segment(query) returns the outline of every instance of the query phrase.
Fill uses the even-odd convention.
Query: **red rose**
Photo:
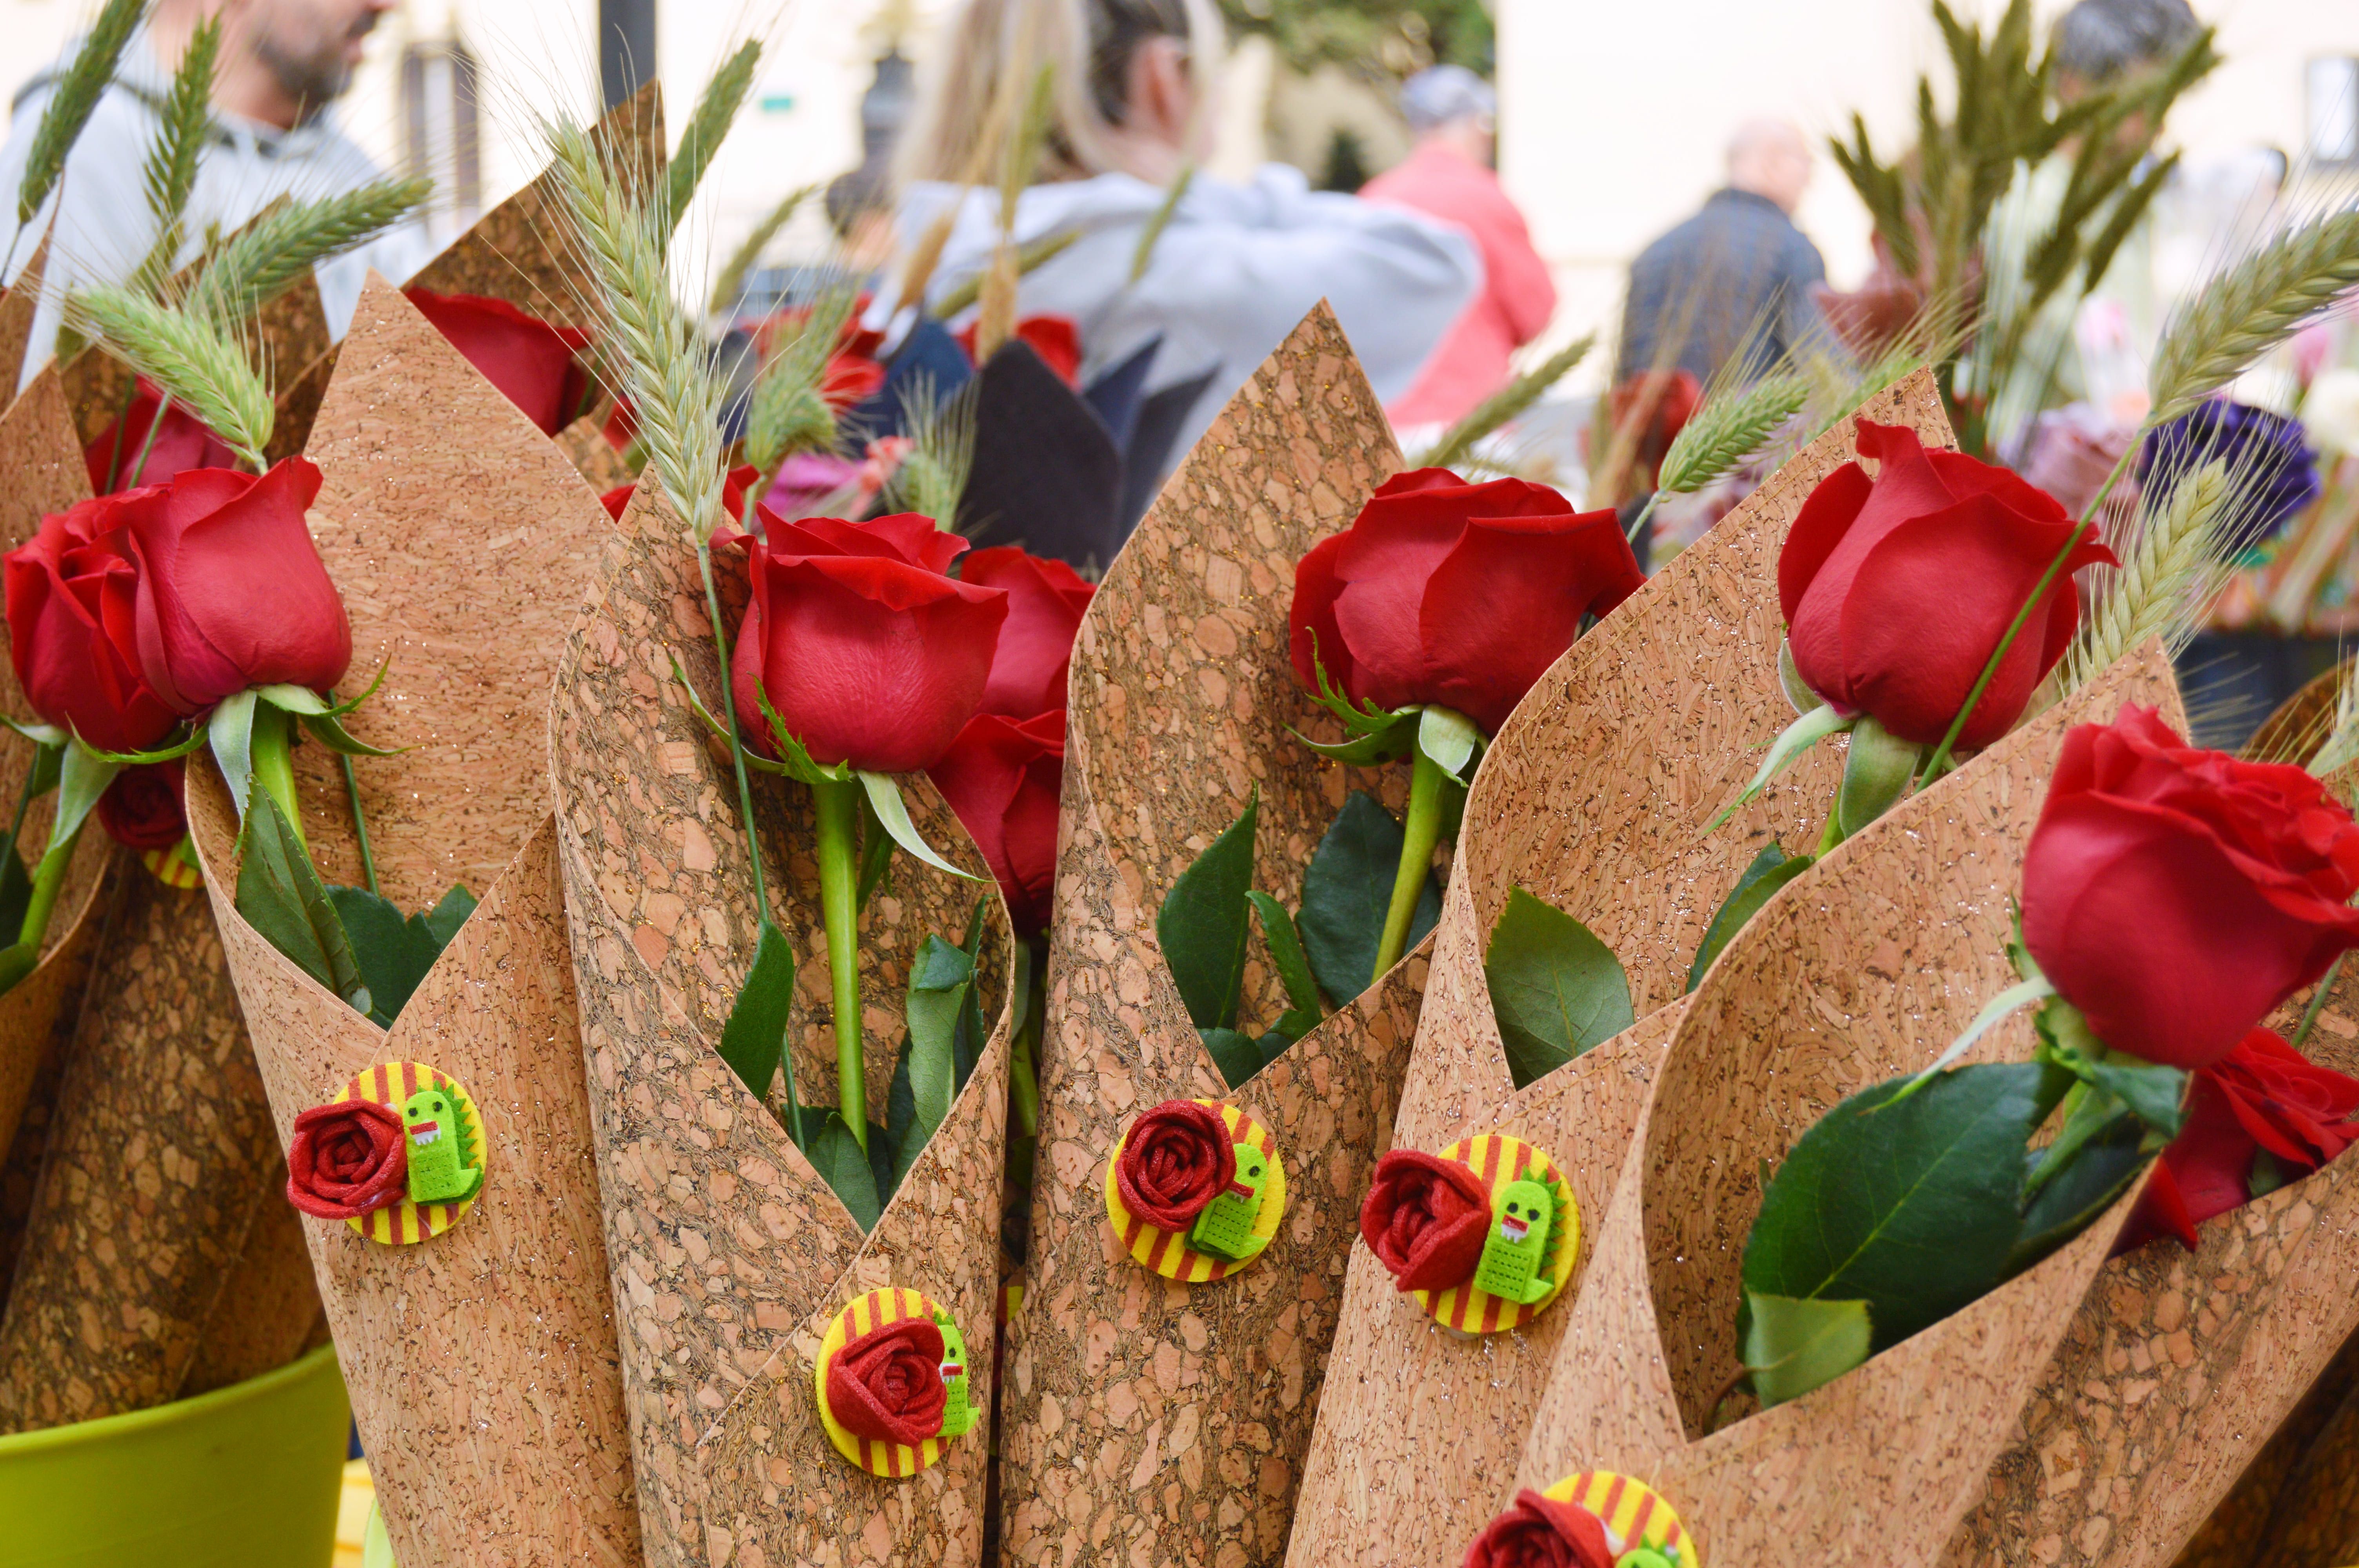
[[[137,606],[141,573],[130,526],[135,516],[164,514],[166,492],[160,486],[97,499],[44,517],[36,536],[5,557],[5,591],[14,671],[33,712],[47,723],[67,728],[90,744],[109,751],[142,751],[155,746],[174,728],[178,717],[142,676]]]
[[[296,1119],[288,1152],[288,1198],[299,1210],[324,1219],[350,1219],[389,1206],[406,1196],[407,1142],[402,1117],[388,1107],[361,1098],[305,1109]]]
[[[179,404],[172,404],[150,448],[147,434],[162,400],[158,390],[144,377],[137,379],[134,399],[126,411],[82,449],[92,493],[102,495],[167,481],[183,470],[199,468],[235,468],[239,456]],[[139,462],[143,448],[147,451],[144,464]]]
[[[1602,1521],[1586,1510],[1526,1488],[1519,1492],[1511,1509],[1495,1518],[1469,1546],[1462,1568],[1613,1568],[1615,1560]]]
[[[1137,1118],[1120,1152],[1116,1171],[1117,1191],[1129,1213],[1159,1229],[1184,1232],[1206,1206],[1235,1179],[1235,1155],[1232,1137],[1219,1111],[1192,1100],[1171,1100],[1154,1107]]]
[[[827,1405],[839,1424],[857,1437],[913,1446],[941,1433],[948,1395],[940,1369],[945,1346],[940,1328],[929,1317],[912,1317],[875,1328],[844,1344],[830,1362],[827,1381]]]
[[[545,434],[554,436],[584,410],[591,381],[579,357],[590,345],[588,333],[545,322],[500,299],[465,295],[442,295],[420,288],[405,290],[406,297],[468,362]]]
[[[982,705],[983,711],[1023,719],[1067,707],[1067,679],[1073,644],[1082,617],[1096,589],[1063,562],[1036,557],[1015,546],[974,550],[961,565],[960,579],[964,582],[1006,589],[1009,613],[1001,633]]]
[[[184,762],[177,758],[163,762],[129,766],[117,774],[95,806],[96,816],[106,832],[118,842],[136,850],[167,849],[178,844],[187,832],[182,802]]]
[[[1953,451],[1925,451],[1912,430],[1860,420],[1857,449],[1880,466],[1872,481],[1857,462],[1846,463],[1820,483],[1797,515],[1778,560],[1779,594],[1795,665],[1810,689],[1844,712],[1866,713],[1898,739],[1930,746],[1941,741],[2005,633],[2076,525],[2060,503],[2008,471]],[[2091,525],[2011,646],[1957,742],[1968,751],[1990,744],[2012,728],[2041,678],[2060,659],[2078,626],[2078,601],[2071,575],[2084,565],[2114,562]]]
[[[182,473],[159,491],[164,505],[132,509],[127,522],[138,564],[136,634],[142,670],[150,687],[181,715],[194,716],[249,687],[285,683],[324,693],[342,677],[351,662],[351,633],[345,611],[309,533],[304,513],[320,488],[321,473],[307,460],[283,460],[262,477],[210,468]]]
[[[1072,319],[1065,316],[1046,314],[1020,319],[1014,326],[1014,339],[1026,342],[1050,370],[1070,386],[1077,386],[1082,352],[1078,330]],[[970,362],[975,362],[980,317],[954,334]]]
[[[1331,682],[1356,701],[1388,708],[1434,703],[1457,710],[1493,735],[1532,684],[1573,642],[1584,616],[1608,612],[1644,581],[1613,511],[1575,514],[1555,491],[1512,478],[1471,485],[1444,469],[1398,474],[1379,488],[1347,531],[1320,542],[1299,561],[1289,618],[1292,661],[1299,678],[1314,691],[1313,652]]]
[[[788,522],[762,508],[763,540],[740,535],[749,549],[752,591],[732,657],[740,722],[766,753],[772,744],[756,697],[764,692],[790,731],[821,765],[848,761],[856,768],[885,773],[922,771],[942,754],[980,703],[1007,602],[1006,590],[957,581],[945,571],[967,544],[919,514],[901,514],[861,523],[818,517]]]
[[[724,479],[723,503],[728,516],[742,526],[744,521],[746,492],[758,476],[759,470],[755,465],[745,464],[732,470]],[[614,521],[620,522],[635,493],[637,481],[634,481],[608,491],[600,497],[601,503]]]
[[[2301,768],[2253,762],[2185,745],[2151,709],[2127,706],[2112,726],[2082,725],[2069,731],[2024,863],[2022,902],[2023,938],[2044,974],[2108,1046],[2184,1069],[2217,1062],[2289,995],[2318,979],[2336,955],[2359,942],[2359,911],[2345,906],[2359,881],[2359,830],[2348,810]]]
[[[1361,1235],[1403,1292],[1445,1290],[1470,1279],[1477,1266],[1489,1226],[1490,1198],[1483,1182],[1466,1163],[1412,1150],[1394,1150],[1379,1158],[1372,1187],[1360,1212]]]
[[[1000,886],[1019,936],[1044,931],[1051,913],[1055,877],[1066,715],[1058,708],[1022,723],[995,713],[979,713],[966,724],[928,773],[984,855]]]
[[[2309,1061],[2273,1032],[2256,1027],[2226,1056],[2193,1074],[2187,1120],[2168,1149],[2116,1250],[2126,1250],[2158,1235],[2175,1234],[2190,1251],[2197,1246],[2196,1227],[2211,1217],[2231,1211],[2268,1190],[2317,1171],[2359,1139],[2359,1081]],[[2275,1178],[2256,1193],[2253,1181],[2258,1154],[2267,1153]]]

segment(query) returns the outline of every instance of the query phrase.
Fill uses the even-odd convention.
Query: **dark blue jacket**
[[[1705,382],[1740,346],[1757,319],[1762,324],[1762,343],[1752,358],[1762,368],[1815,340],[1823,348],[1833,343],[1808,287],[1826,276],[1820,252],[1775,203],[1758,195],[1725,188],[1711,196],[1701,211],[1649,245],[1632,265],[1618,371],[1625,377],[1655,368],[1660,345],[1669,342],[1669,367],[1688,370]]]

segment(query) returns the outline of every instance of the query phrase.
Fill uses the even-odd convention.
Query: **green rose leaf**
[[[1163,902],[1157,922],[1158,941],[1192,1022],[1201,1029],[1231,1029],[1235,1024],[1250,919],[1246,896],[1252,882],[1258,801],[1257,785],[1243,814],[1183,872]]]
[[[1199,1029],[1200,1036],[1222,1075],[1232,1089],[1240,1087],[1266,1065],[1265,1054],[1259,1041],[1232,1028],[1212,1027]]]
[[[374,1013],[374,1003],[333,903],[304,849],[267,791],[255,791],[245,819],[243,859],[234,900],[235,908],[255,931],[306,973],[364,1014]]]
[[[1692,963],[1684,990],[1692,994],[1716,957],[1777,891],[1805,872],[1816,862],[1811,855],[1788,856],[1774,840],[1764,848],[1749,864],[1712,919]]]
[[[883,1206],[875,1167],[849,1123],[835,1108],[812,1108],[821,1113],[816,1131],[804,1146],[814,1169],[825,1179],[864,1233],[873,1229],[881,1215]],[[882,1146],[882,1135],[872,1137],[872,1146]]]
[[[405,917],[392,902],[361,888],[332,885],[324,890],[348,937],[355,964],[371,998],[370,1018],[388,1030],[476,902],[463,887],[454,887],[432,912]]]
[[[1297,926],[1317,985],[1341,1006],[1369,988],[1406,835],[1403,827],[1373,796],[1353,791],[1319,845],[1307,870]],[[1412,948],[1438,924],[1441,890],[1430,873],[1412,916],[1407,945]]]
[[[1518,888],[1512,889],[1485,953],[1484,972],[1514,1082],[1519,1089],[1631,1026],[1635,1020],[1627,977],[1615,955],[1581,922]]]
[[[1865,1301],[1802,1299],[1748,1292],[1744,1358],[1753,1389],[1764,1409],[1799,1398],[1867,1360],[1872,1336],[1868,1304]]]
[[[722,1033],[720,1054],[756,1098],[766,1098],[781,1063],[794,994],[797,963],[790,940],[768,920],[761,921],[754,959]],[[798,1136],[798,1145],[809,1146]]]

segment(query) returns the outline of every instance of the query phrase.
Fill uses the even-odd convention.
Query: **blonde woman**
[[[1212,0],[967,0],[948,27],[916,121],[901,146],[903,243],[912,243],[950,204],[965,199],[929,291],[935,298],[981,272],[1000,235],[995,165],[977,154],[993,137],[994,106],[1006,83],[1029,81],[1044,59],[1054,66],[1054,105],[1039,179],[1018,200],[1015,228],[1018,242],[1075,231],[1082,238],[1024,279],[1020,310],[1069,316],[1078,324],[1092,373],[1160,336],[1149,392],[1212,374],[1172,449],[1183,454],[1251,373],[1320,298],[1330,300],[1381,398],[1403,393],[1484,281],[1481,256],[1465,234],[1411,212],[1309,189],[1299,171],[1271,164],[1243,186],[1196,175],[1137,282],[1130,278],[1140,238],[1180,169],[1208,157],[1223,34]]]

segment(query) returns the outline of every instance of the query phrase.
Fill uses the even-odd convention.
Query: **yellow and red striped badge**
[[[1558,1234],[1553,1241],[1549,1271],[1554,1284],[1547,1296],[1533,1305],[1508,1302],[1475,1288],[1471,1281],[1440,1292],[1420,1291],[1410,1292],[1420,1308],[1444,1326],[1465,1334],[1486,1334],[1516,1328],[1553,1304],[1571,1279],[1581,1239],[1579,1207],[1549,1153],[1513,1137],[1485,1134],[1453,1144],[1440,1152],[1439,1158],[1460,1161],[1471,1167],[1493,1196],[1508,1183],[1526,1178],[1546,1183],[1558,1199]]]
[[[1269,1173],[1264,1185],[1252,1232],[1257,1246],[1251,1256],[1234,1262],[1189,1249],[1184,1232],[1165,1231],[1133,1215],[1121,1199],[1115,1170],[1131,1130],[1127,1129],[1107,1162],[1103,1182],[1104,1199],[1113,1233],[1135,1260],[1163,1277],[1190,1284],[1214,1281],[1251,1265],[1274,1238],[1283,1216],[1286,1195],[1284,1164],[1266,1129],[1239,1107],[1208,1100],[1195,1102],[1218,1109],[1234,1141],[1249,1144],[1266,1155]]]
[[[1702,1568],[1693,1539],[1685,1532],[1676,1511],[1654,1490],[1636,1479],[1613,1472],[1583,1472],[1563,1479],[1547,1488],[1544,1495],[1552,1500],[1570,1503],[1598,1518],[1611,1533],[1611,1544],[1617,1556],[1641,1544],[1676,1554],[1679,1568]]]
[[[148,849],[141,852],[140,859],[146,869],[166,885],[183,891],[193,891],[203,887],[202,874],[194,860],[190,839],[184,835],[178,844],[165,849]]]
[[[838,1423],[827,1399],[828,1374],[834,1357],[846,1344],[874,1330],[910,1318],[930,1318],[942,1310],[929,1298],[913,1290],[888,1287],[858,1296],[832,1320],[815,1366],[815,1391],[823,1425],[834,1447],[848,1460],[870,1474],[893,1480],[911,1476],[938,1462],[949,1445],[940,1437],[928,1437],[916,1447],[858,1437]],[[969,1371],[969,1389],[980,1388],[980,1377],[972,1367]]]
[[[475,1161],[485,1167],[488,1181],[488,1147],[479,1112],[465,1089],[453,1079],[426,1064],[398,1061],[372,1067],[350,1080],[334,1098],[337,1104],[362,1098],[389,1107],[398,1118],[404,1102],[421,1087],[438,1087],[452,1097],[467,1124]],[[483,1189],[480,1184],[474,1195],[455,1204],[416,1205],[405,1197],[397,1203],[345,1221],[351,1227],[372,1241],[388,1245],[410,1245],[443,1233],[471,1208]]]

